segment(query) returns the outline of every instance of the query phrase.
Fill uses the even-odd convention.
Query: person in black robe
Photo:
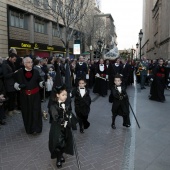
[[[105,97],[107,94],[107,79],[108,81],[107,69],[104,63],[104,61],[105,60],[101,59],[99,60],[99,64],[96,71],[96,75],[94,76],[96,76],[95,83],[93,90],[94,93],[97,93],[103,97]]]
[[[93,87],[95,80],[95,69],[94,60],[91,60],[89,64],[89,88],[91,89]]]
[[[123,126],[128,127],[130,127],[131,123],[130,125],[129,111],[129,107],[128,96],[126,92],[126,88],[125,87],[121,85],[122,81],[122,77],[118,74],[117,74],[114,79],[114,85],[111,90],[111,93],[113,97],[112,112],[112,122],[111,127],[114,129],[116,129],[115,122],[116,116],[119,115],[123,117]]]
[[[122,64],[120,62],[120,58],[118,58],[114,61],[116,62],[112,64],[111,65],[109,69],[109,75],[108,73],[109,77],[109,85],[110,89],[113,87],[114,83],[114,76],[117,74],[122,74]]]
[[[20,96],[21,110],[26,133],[31,134],[41,133],[42,131],[42,121],[41,102],[40,98],[39,89],[43,87],[44,83],[41,78],[38,71],[32,68],[33,62],[32,64],[32,59],[29,57],[27,57],[23,59],[23,61],[25,68],[18,71],[16,75],[16,81],[14,85],[14,86],[16,90],[20,90]]]
[[[129,81],[131,72],[131,68],[127,61],[128,60],[123,59],[121,60],[123,65],[122,68],[122,72],[121,73],[123,76],[123,82],[122,82],[125,88],[127,88],[128,84],[129,86]]]
[[[53,159],[57,158],[56,166],[59,168],[61,168],[63,163],[65,162],[65,158],[63,157],[63,153],[69,154],[72,155],[74,154],[73,145],[73,138],[72,134],[71,129],[76,130],[77,119],[76,118],[73,113],[71,113],[67,106],[65,102],[67,97],[67,93],[66,86],[64,85],[60,86],[58,86],[54,87],[54,93],[55,91],[50,107],[51,114],[53,118],[52,121],[49,134],[49,150],[51,154],[51,158]]]
[[[163,64],[163,59],[159,59],[159,64],[157,65],[153,71],[153,78],[151,80],[153,81],[151,85],[150,94],[149,99],[151,100],[160,101],[158,102],[163,102],[165,101],[164,90],[166,86],[166,82],[168,77],[167,70],[167,69]]]
[[[89,94],[89,90],[85,87],[86,85],[86,81],[82,78],[80,78],[78,84],[79,82],[79,86],[78,87],[74,89],[73,94],[73,96],[75,96],[74,102],[75,106],[75,110],[79,123],[80,129],[80,133],[84,133],[84,129],[87,129],[90,125],[90,123],[88,121],[88,116],[90,111],[91,99],[90,95]]]
[[[75,83],[76,86],[78,86],[78,82],[80,78],[86,79],[87,76],[86,75],[88,74],[88,70],[87,65],[84,61],[84,57],[82,56],[79,57],[79,62],[76,64],[75,71],[76,78]]]

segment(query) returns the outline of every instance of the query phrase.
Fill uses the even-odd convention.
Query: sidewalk
[[[122,126],[122,117],[116,117],[116,130],[111,129],[111,103],[108,102],[108,97],[100,97],[95,94],[91,93],[91,96],[94,101],[91,106],[91,111],[89,116],[89,120],[91,124],[90,128],[86,130],[84,134],[80,134],[79,130],[74,131],[79,157],[81,164],[82,170],[162,170],[170,170],[170,134],[169,136],[170,128],[170,112],[169,114],[170,106],[169,107],[170,99],[170,91],[165,91],[167,101],[165,103],[161,103],[148,100],[149,88],[141,91],[139,87],[130,86],[128,89],[129,99],[132,107],[136,115],[142,129],[138,129],[138,128],[132,114],[131,115],[131,128],[126,128]],[[7,117],[7,126],[1,126],[0,133],[0,170],[56,170],[56,160],[51,160],[48,148],[48,140],[50,124],[46,121],[43,121],[43,131],[40,135],[34,136],[26,134],[24,128],[21,114],[17,114],[12,117]],[[77,170],[77,165],[75,156],[66,156],[66,162],[61,170]],[[46,111],[46,103],[43,103],[43,107]]]

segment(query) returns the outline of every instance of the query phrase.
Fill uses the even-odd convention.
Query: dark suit
[[[5,60],[2,65],[2,69],[4,78],[5,91],[6,90],[8,98],[9,98],[8,103],[8,111],[13,111],[15,108],[16,92],[15,87],[14,89],[15,77],[15,68],[14,64],[9,61],[10,60]]]

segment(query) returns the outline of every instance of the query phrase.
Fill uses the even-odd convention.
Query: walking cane
[[[128,101],[129,105],[135,119],[138,126],[139,129],[140,127],[140,126],[134,112],[129,101],[128,99]]]
[[[45,89],[46,87],[44,85],[44,103],[46,99],[45,96]]]
[[[81,167],[78,154],[77,149],[77,148],[75,140],[74,135],[72,131],[72,126],[71,128],[71,132],[73,139],[73,146],[75,151],[76,159],[78,167],[79,170],[81,170]],[[69,119],[70,123],[71,123],[70,117]]]

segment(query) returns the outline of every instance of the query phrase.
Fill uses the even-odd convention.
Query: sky
[[[136,49],[136,43],[138,42],[140,29],[142,29],[142,14],[143,4],[143,0],[101,0],[101,11],[105,13],[111,13],[112,16],[114,20],[114,24],[116,28],[117,38],[118,45],[118,49],[121,50],[132,48]]]

